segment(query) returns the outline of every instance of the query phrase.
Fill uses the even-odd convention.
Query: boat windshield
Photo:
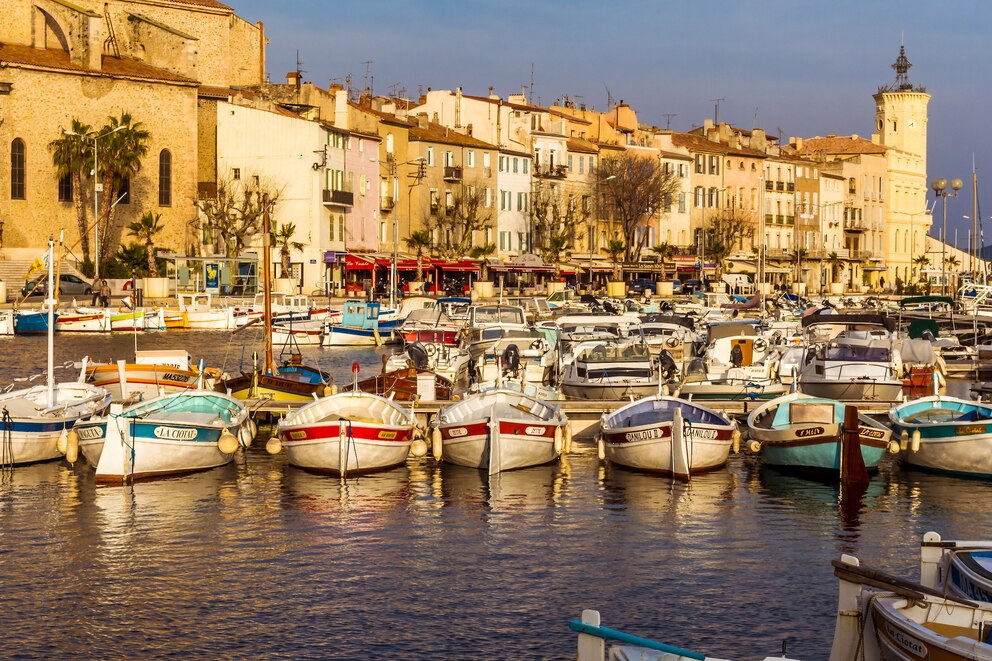
[[[583,350],[578,359],[588,362],[642,362],[650,360],[650,352],[647,346],[631,344],[622,346],[615,346],[599,345]]]
[[[493,307],[475,308],[473,320],[475,324],[515,324],[522,325],[526,323],[525,320],[523,310],[519,308]]]
[[[832,361],[853,361],[876,362],[888,362],[890,358],[890,353],[888,348],[884,347],[873,347],[846,345],[828,346],[825,351],[824,359]]]
[[[650,380],[653,376],[651,369],[633,367],[635,368],[621,366],[606,368],[588,369],[584,376],[588,379],[620,378],[635,379],[643,379]],[[583,376],[581,368],[578,376]]]

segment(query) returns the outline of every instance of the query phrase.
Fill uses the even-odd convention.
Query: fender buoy
[[[239,428],[237,437],[242,447],[249,448],[253,439],[249,425],[246,423]]]
[[[271,455],[275,455],[280,453],[282,449],[281,441],[278,436],[274,435],[267,441],[266,445],[266,449],[267,453]]]
[[[739,454],[740,451],[741,433],[738,429],[735,428],[732,434],[732,446],[734,454]]]
[[[761,447],[761,443],[756,440],[751,440],[748,444],[748,448],[751,452],[756,454],[760,452]]]
[[[909,446],[909,436],[907,430],[903,429],[900,435],[900,449],[903,451],[907,450]]]
[[[65,452],[66,460],[73,465],[78,458],[79,449],[78,448],[78,433],[74,430],[70,430],[66,436],[66,454]]]
[[[225,454],[232,454],[236,452],[239,446],[238,438],[226,428],[222,432],[218,440],[217,445],[219,451]]]
[[[569,423],[566,423],[564,431],[564,441],[563,452],[568,455],[571,451],[572,442],[573,438],[573,434],[570,421]]]
[[[443,444],[442,435],[439,427],[435,427],[432,433],[432,452],[435,460],[440,461],[443,455]]]
[[[418,438],[412,442],[410,447],[410,451],[413,456],[419,458],[426,456],[428,449],[427,443],[421,438]]]
[[[57,443],[57,450],[60,454],[65,455],[67,450],[68,429],[64,427],[58,438]]]
[[[921,442],[921,436],[920,431],[917,429],[913,431],[911,438],[911,450],[915,453],[919,451]]]
[[[563,434],[561,426],[556,426],[554,433],[554,442],[553,446],[554,448],[555,454],[559,455],[562,453],[563,445]]]
[[[900,450],[900,444],[894,440],[890,440],[887,449],[890,454],[897,454]]]
[[[601,436],[598,441],[598,457],[601,461],[605,460],[606,456],[605,449],[605,442]]]

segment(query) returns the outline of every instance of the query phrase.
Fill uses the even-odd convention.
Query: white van
[[[722,278],[723,282],[727,284],[729,294],[749,295],[754,292],[754,284],[748,274],[735,274],[723,274]]]

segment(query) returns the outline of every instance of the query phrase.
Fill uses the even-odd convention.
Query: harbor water
[[[725,468],[683,484],[602,464],[592,443],[581,443],[562,463],[488,477],[475,470],[412,459],[400,470],[342,481],[288,467],[284,456],[269,457],[259,441],[236,463],[210,472],[122,487],[95,486],[91,469],[54,462],[7,470],[0,477],[0,555],[5,655],[17,658],[144,656],[332,658],[574,659],[576,638],[566,624],[586,607],[601,610],[604,625],[726,658],[747,659],[778,653],[785,639],[791,658],[826,659],[832,639],[837,588],[830,561],[843,553],[857,554],[865,563],[912,578],[918,576],[918,544],[923,533],[934,529],[947,538],[988,538],[992,529],[992,484],[907,471],[888,458],[864,493],[842,493],[837,486],[781,475],[742,452]],[[252,360],[242,337],[210,332],[170,332],[139,337],[140,349],[183,348],[232,373]],[[45,339],[17,337],[0,339],[0,384],[43,371]],[[133,336],[62,337],[56,340],[57,365],[89,355],[96,361],[131,357]],[[305,357],[349,381],[352,361],[377,370],[382,352],[373,350],[308,350]]]

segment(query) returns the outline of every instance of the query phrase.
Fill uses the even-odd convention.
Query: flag
[[[35,272],[47,269],[48,263],[48,256],[47,252],[44,256],[37,259],[31,264],[28,271],[25,276],[26,280],[30,278]]]

